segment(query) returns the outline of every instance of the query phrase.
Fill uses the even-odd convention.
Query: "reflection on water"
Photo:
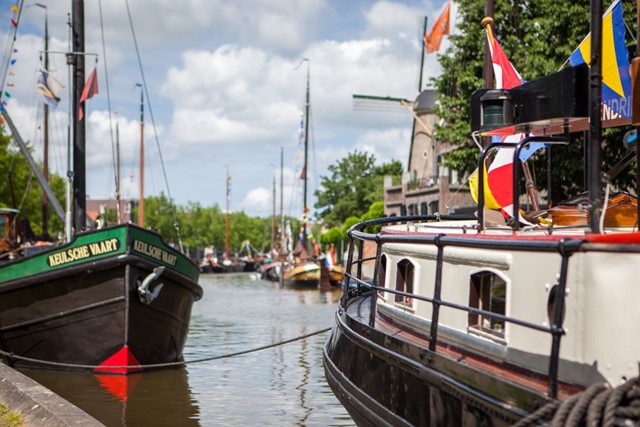
[[[105,375],[98,376],[84,372],[60,372],[40,370],[22,370],[27,374],[86,411],[108,426],[220,426],[281,425],[352,426],[353,422],[334,396],[324,378],[322,363],[323,346],[329,333],[323,333],[306,339],[248,354],[197,364],[191,364],[183,368],[146,372],[125,377]],[[282,341],[330,327],[340,294],[339,289],[329,291],[281,289],[277,283],[262,281],[249,273],[228,275],[202,275],[200,282],[205,291],[203,299],[194,305],[189,336],[184,353],[185,361],[233,353]]]
[[[111,426],[190,426],[206,425],[199,423],[198,404],[192,396],[189,390],[187,369],[179,368],[124,376],[108,375],[94,375],[88,372],[63,372],[29,369],[22,369],[21,371],[81,408],[106,425]]]

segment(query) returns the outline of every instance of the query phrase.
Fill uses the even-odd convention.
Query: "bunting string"
[[[11,94],[9,90],[5,90],[4,88],[13,87],[14,83],[13,81],[7,81],[7,77],[14,77],[15,75],[13,68],[16,63],[16,59],[12,57],[18,51],[14,48],[17,37],[17,33],[23,6],[24,0],[16,0],[14,5],[8,6],[12,14],[10,19],[9,36],[6,44],[2,61],[0,64],[0,84],[3,89],[0,93],[0,110],[7,104],[7,100],[11,98]]]

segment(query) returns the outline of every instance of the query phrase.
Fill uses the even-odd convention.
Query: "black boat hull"
[[[547,399],[541,396],[514,389],[506,380],[491,378],[483,374],[460,368],[460,364],[448,363],[439,355],[368,326],[366,320],[368,316],[368,299],[361,299],[350,314],[341,308],[336,315],[336,323],[324,351],[325,376],[334,393],[359,426],[506,426],[511,425],[528,414],[516,402],[498,398],[473,387],[460,379],[476,376],[473,382],[494,390],[510,388],[504,395],[513,393],[537,406],[546,403]],[[356,319],[352,313],[360,313],[361,318]]]
[[[24,276],[0,284],[0,349],[17,357],[6,357],[7,361],[16,366],[32,366],[62,369],[80,369],[98,365],[117,366],[131,364],[145,365],[178,361],[182,360],[182,352],[187,336],[192,305],[202,294],[202,290],[193,279],[167,267],[150,286],[151,301],[143,301],[137,287],[161,264],[128,249],[123,254]],[[124,350],[125,354],[106,362],[111,357]],[[20,357],[37,360],[25,360]]]

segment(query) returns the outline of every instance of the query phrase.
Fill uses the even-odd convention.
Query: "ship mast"
[[[138,219],[138,224],[140,227],[144,227],[144,89],[141,83],[137,83],[136,86],[141,88],[140,101],[140,145],[139,176],[140,174],[139,183],[139,196]]]
[[[303,173],[304,196],[303,201],[303,222],[302,239],[305,250],[308,248],[307,237],[308,209],[307,205],[308,169],[308,148],[309,126],[310,96],[310,63],[309,59],[305,58],[302,60],[307,62],[307,84],[306,89],[305,112],[304,156]]]
[[[86,226],[86,176],[85,145],[86,139],[85,120],[79,120],[78,114],[85,78],[84,51],[85,47],[84,36],[84,5],[83,0],[73,0],[72,5],[72,46],[73,58],[72,62],[73,74],[73,135],[73,184],[74,212],[75,218],[74,222],[76,232],[83,230]]]
[[[283,199],[283,177],[284,149],[285,148],[281,147],[280,166],[280,238],[281,244],[280,249],[280,253],[285,253],[285,232],[284,228],[285,224],[284,220]]]
[[[276,226],[275,228],[276,220],[276,178],[275,167],[272,163],[273,168],[272,175],[273,180],[272,191],[272,213],[271,236],[271,254],[273,254],[276,246],[275,241],[276,243]]]
[[[120,172],[120,152],[119,129],[119,123],[116,118],[116,179],[115,177],[116,185],[115,195],[116,199],[116,208],[117,224],[121,224],[122,220],[121,204],[120,191]]]
[[[44,179],[48,182],[49,169],[48,165],[49,155],[49,105],[45,102],[43,105],[43,173]],[[35,3],[34,5],[45,10],[44,41],[44,58],[43,65],[45,70],[49,71],[49,65],[48,44],[49,40],[48,27],[48,10],[46,5],[39,3]],[[45,236],[48,234],[48,200],[46,194],[42,194],[42,232]]]
[[[225,228],[225,259],[230,259],[229,254],[229,235],[230,231],[229,218],[229,208],[231,193],[231,177],[229,173],[228,167],[226,167],[226,205]]]

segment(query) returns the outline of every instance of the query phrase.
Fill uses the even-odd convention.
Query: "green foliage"
[[[114,208],[107,208],[104,214],[104,219],[107,223],[108,224],[113,224],[117,222],[117,210]]]
[[[180,234],[184,247],[193,249],[214,246],[221,252],[225,250],[226,238],[226,214],[216,205],[209,207],[204,207],[197,203],[190,203],[186,206],[177,206],[169,201],[167,196],[162,193],[159,197],[145,197],[145,226],[159,231],[166,241],[178,242],[177,230],[174,225],[174,210],[180,229]],[[242,248],[242,243],[247,239],[256,250],[265,251],[269,249],[271,244],[271,217],[265,218],[251,217],[242,212],[234,212],[229,214],[229,249],[231,253],[239,252]],[[299,221],[293,218],[286,218],[291,222],[292,230],[298,230],[300,225]],[[137,208],[134,208],[133,217],[137,219]],[[275,237],[279,239],[279,234]]]
[[[322,219],[327,226],[336,227],[343,223],[350,216],[363,214],[372,203],[383,200],[383,179],[385,175],[400,176],[402,172],[402,165],[400,161],[395,161],[375,167],[375,158],[372,154],[355,151],[336,163],[329,166],[330,176],[320,176],[322,190],[316,190],[317,201],[314,206],[318,211],[317,216]]]
[[[42,234],[42,208],[43,192],[35,176],[32,172],[26,160],[10,136],[5,135],[0,127],[0,171],[4,172],[0,179],[0,206],[20,209],[22,218],[28,219],[35,234]],[[49,184],[60,203],[64,206],[65,190],[65,179],[55,174],[49,174]],[[48,211],[49,224],[48,231],[51,237],[64,230],[64,224],[55,214],[50,207]]]
[[[403,168],[402,163],[398,160],[391,160],[391,162],[383,164],[374,168],[374,175],[379,176],[385,177],[383,176],[389,175],[393,177],[400,177],[403,173]]]
[[[325,233],[320,236],[320,243],[324,246],[328,246],[333,243],[334,245],[338,246],[341,241],[345,240],[345,236],[341,228],[337,227],[333,227]]]
[[[361,218],[361,220],[365,220],[376,219],[382,217],[384,213],[384,202],[380,201],[381,202],[376,202],[371,204],[368,210]]]
[[[332,243],[337,246],[339,246],[340,242],[347,240],[348,236],[347,233],[350,227],[360,222],[373,219],[381,218],[384,213],[384,202],[376,202],[371,204],[367,212],[360,217],[353,216],[346,219],[343,227],[333,227],[321,236],[320,241],[325,247]],[[377,226],[366,231],[370,232],[378,232],[381,227]]]
[[[384,214],[384,202],[376,202],[371,205],[366,213],[361,216],[360,220],[363,221],[371,220],[381,218]],[[377,225],[377,226],[370,227],[365,231],[375,233],[380,232],[381,226]]]
[[[10,411],[4,406],[0,404],[0,427],[20,427],[26,425],[22,418],[18,413]]]
[[[350,228],[354,225],[362,221],[359,217],[356,217],[353,216],[346,219],[342,228],[342,231],[345,237],[346,235],[347,237],[347,233]]]
[[[573,51],[589,32],[590,2],[586,0],[494,0],[494,34],[503,48],[507,56],[525,80],[532,80],[559,70]],[[480,23],[485,14],[486,0],[459,0],[458,5],[458,34],[450,36],[451,46],[439,57],[443,72],[432,81],[439,95],[435,111],[444,121],[435,127],[435,138],[453,145],[455,150],[445,158],[445,165],[463,174],[471,172],[477,167],[478,150],[470,137],[470,100],[472,92],[484,87],[483,70],[486,35]],[[568,147],[553,147],[552,180],[554,184],[554,198],[556,202],[583,190],[582,136],[576,136]],[[605,164],[609,167],[624,154],[622,136],[627,129],[621,128],[608,130],[604,133],[603,156]],[[635,4],[624,4],[625,19],[631,28],[635,27]],[[624,189],[633,182],[632,170],[618,176],[614,183]],[[543,156],[538,156],[537,167],[539,180],[538,187],[545,187],[546,181],[539,178],[546,175]]]

